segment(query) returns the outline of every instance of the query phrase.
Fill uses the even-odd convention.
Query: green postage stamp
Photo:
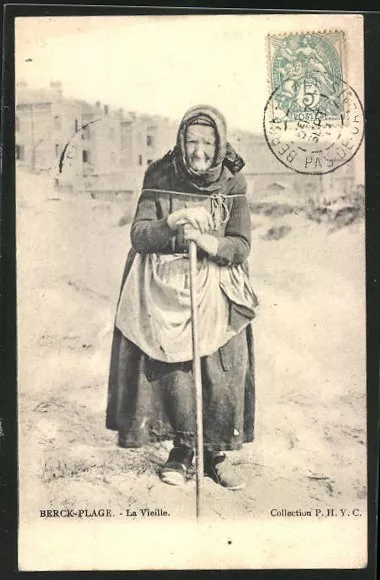
[[[345,69],[345,36],[343,31],[335,30],[316,32],[304,32],[281,34],[271,34],[267,35],[269,95],[264,112],[264,132],[269,148],[278,160],[289,169],[306,174],[323,174],[331,172],[344,165],[355,155],[362,141],[364,130],[364,113],[360,99],[354,87],[348,84]]]
[[[276,91],[276,102],[278,106],[287,116],[290,121],[297,120],[313,120],[317,112],[329,119],[339,119],[343,113],[344,106],[342,93],[344,73],[344,35],[342,31],[335,30],[322,32],[273,35],[268,35],[268,40],[271,92]]]

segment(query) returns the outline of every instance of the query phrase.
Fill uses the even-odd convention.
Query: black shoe
[[[183,447],[174,447],[170,452],[167,460],[160,473],[160,477],[163,482],[172,485],[179,486],[185,484],[187,472],[191,465],[194,455],[194,451],[191,449]]]
[[[229,490],[239,490],[245,488],[245,483],[236,471],[225,454],[220,452],[218,453],[210,453],[205,455],[205,474],[212,478],[217,483]]]

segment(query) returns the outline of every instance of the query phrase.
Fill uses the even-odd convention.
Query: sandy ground
[[[194,481],[183,488],[174,488],[161,483],[156,473],[168,454],[168,442],[137,450],[118,449],[115,433],[105,430],[105,410],[111,334],[120,279],[129,243],[129,227],[118,225],[126,209],[123,200],[111,202],[53,192],[45,178],[19,173],[17,197],[19,386],[21,511],[23,519],[33,522],[41,509],[72,507],[111,508],[114,512],[135,506],[167,509],[177,518],[194,516]],[[270,517],[270,508],[303,509],[326,507],[365,508],[366,489],[364,224],[360,222],[332,231],[331,226],[314,223],[299,215],[288,215],[277,218],[253,214],[254,227],[251,261],[252,282],[261,304],[254,325],[257,361],[257,417],[255,442],[229,455],[248,483],[242,492],[227,492],[207,478],[205,483],[206,511],[217,519]],[[277,240],[268,235],[269,228],[285,226],[287,234]]]

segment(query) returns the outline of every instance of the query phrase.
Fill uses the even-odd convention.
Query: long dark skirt
[[[177,444],[193,445],[195,424],[195,389],[192,372],[192,362],[170,364],[151,359],[129,340],[115,327],[112,344],[106,417],[106,428],[119,432],[118,442],[121,447],[140,447],[148,443],[171,439]],[[212,355],[202,358],[202,366],[204,445],[206,449],[215,450],[240,449],[243,443],[253,441],[255,414],[255,365],[252,327],[250,323],[243,331]],[[136,254],[132,247],[129,252],[122,278],[120,295]]]
[[[121,447],[139,447],[150,442],[173,439],[175,445],[194,446],[195,417],[195,391],[191,361],[180,363],[165,363],[149,358],[134,344],[127,339],[115,328],[112,347],[106,423],[107,428],[119,432],[118,442]],[[201,359],[203,399],[204,448],[210,450],[233,450],[241,448],[243,443],[253,441],[254,433],[255,398],[253,340],[252,329],[250,325],[213,354]]]

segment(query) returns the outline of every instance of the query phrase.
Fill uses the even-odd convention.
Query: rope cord
[[[208,194],[193,192],[183,192],[172,190],[166,190],[155,188],[157,189],[151,188],[144,188],[141,193],[150,192],[154,193],[175,194],[173,195],[200,197],[209,198],[213,196],[222,196],[225,198],[246,197],[244,193],[232,194],[227,194],[229,195],[218,193]]]
[[[229,220],[230,216],[230,211],[226,203],[226,197],[222,194],[213,194],[210,196],[211,208],[210,212],[214,222],[214,229],[217,230],[225,223]]]
[[[201,193],[189,193],[176,191],[146,188],[142,190],[142,193],[148,192],[155,193],[162,193],[171,195],[188,196],[186,197],[192,196],[210,199],[211,206],[211,210],[210,212],[214,222],[214,228],[218,229],[230,219],[230,211],[226,203],[226,198],[244,197],[246,194],[235,194],[227,195],[220,193],[205,194]]]

